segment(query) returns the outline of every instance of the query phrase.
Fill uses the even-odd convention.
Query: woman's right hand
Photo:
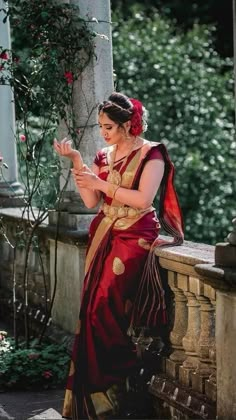
[[[60,156],[70,158],[68,159],[75,160],[73,159],[80,157],[81,159],[81,156],[78,150],[72,148],[72,141],[67,139],[68,138],[64,138],[60,143],[57,139],[54,139],[54,141],[53,145],[54,149]]]

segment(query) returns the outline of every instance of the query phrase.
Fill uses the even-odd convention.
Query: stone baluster
[[[211,363],[211,372],[210,376],[205,382],[205,393],[208,398],[215,402],[216,402],[217,396],[217,381],[216,376],[217,378],[216,363],[216,346],[215,335],[214,337],[214,341],[210,347],[209,352],[209,356]],[[214,317],[216,313],[216,292],[213,288],[212,290],[214,295],[211,300],[212,307],[214,308]],[[207,287],[207,285],[204,286]]]
[[[174,294],[174,309],[175,307],[174,316],[174,323],[173,328],[171,332],[170,337],[171,346],[173,351],[169,358],[166,361],[166,371],[167,375],[174,379],[178,378],[179,367],[184,361],[186,357],[183,347],[182,342],[183,336],[185,335],[187,328],[187,308],[186,304],[187,300],[182,290],[178,286],[178,274],[168,270],[168,282],[169,286]]]
[[[199,339],[200,331],[200,313],[199,309],[200,305],[196,297],[196,285],[199,286],[200,282],[199,280],[191,277],[189,277],[187,282],[184,282],[183,287],[184,293],[187,299],[188,315],[188,323],[187,332],[183,339],[183,347],[187,356],[185,360],[182,365],[179,369],[179,379],[182,384],[186,386],[191,386],[192,382],[191,374],[196,369],[198,364],[197,345]]]
[[[198,295],[197,299],[200,305],[200,319],[201,329],[199,339],[197,346],[197,351],[199,358],[198,365],[196,371],[192,375],[192,387],[197,391],[203,393],[205,392],[205,383],[206,379],[210,377],[213,372],[213,368],[212,363],[210,356],[211,350],[214,346],[215,342],[215,309],[208,297],[202,295]],[[214,289],[211,289],[213,294],[215,293]],[[210,288],[207,285],[206,288]]]

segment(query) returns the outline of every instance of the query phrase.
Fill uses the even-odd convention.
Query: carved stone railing
[[[150,392],[159,399],[158,407],[160,412],[163,400],[165,407],[169,406],[170,416],[182,411],[190,417],[195,416],[199,418],[214,418],[216,414],[216,398],[217,394],[216,377],[215,317],[216,291],[200,277],[195,268],[199,264],[214,264],[214,246],[185,242],[183,246],[159,249],[156,253],[162,268],[167,271],[168,286],[171,290],[173,309],[172,327],[169,337],[169,354],[163,358],[163,370],[153,378],[150,388]]]

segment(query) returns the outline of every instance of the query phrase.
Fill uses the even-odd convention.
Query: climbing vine
[[[20,177],[25,191],[23,203],[22,219],[28,214],[28,221],[27,228],[18,229],[17,235],[11,245],[15,253],[19,247],[25,249],[24,272],[23,276],[25,325],[25,340],[29,341],[28,320],[28,274],[30,250],[38,250],[40,262],[42,259],[42,254],[37,237],[37,229],[46,218],[50,209],[55,208],[62,196],[59,192],[58,180],[60,173],[60,164],[58,159],[52,152],[52,141],[57,133],[58,125],[62,122],[70,137],[78,148],[81,137],[80,129],[77,125],[73,108],[75,86],[77,81],[94,55],[94,41],[97,36],[104,37],[93,30],[93,22],[97,22],[95,17],[88,21],[81,17],[78,6],[61,2],[44,0],[40,1],[11,0],[9,4],[4,0],[6,7],[1,10],[4,25],[10,23],[12,35],[12,49],[0,45],[0,85],[10,86],[14,93],[14,99],[16,114],[16,126],[15,137],[18,154]],[[7,169],[7,163],[1,155],[1,174],[2,180]],[[17,280],[13,280],[14,307],[17,302]],[[46,316],[43,332],[50,316],[52,305],[48,308],[46,302]]]

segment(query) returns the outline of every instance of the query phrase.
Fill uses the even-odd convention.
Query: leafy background
[[[149,128],[146,137],[151,140],[165,143],[176,166],[176,185],[184,215],[186,239],[199,242],[213,243],[224,240],[231,227],[231,221],[235,213],[235,201],[233,196],[235,191],[235,155],[236,145],[234,135],[233,65],[232,58],[221,56],[214,46],[215,26],[196,24],[182,32],[170,19],[153,9],[148,15],[141,5],[129,9],[130,15],[124,20],[119,10],[113,13],[113,49],[117,89],[142,100],[149,112]]]
[[[212,0],[193,2],[186,0],[148,0],[144,3],[140,0],[130,0],[128,4],[123,0],[112,0],[113,42],[113,52],[116,89],[141,99],[149,112],[149,127],[147,138],[165,143],[176,166],[176,185],[184,215],[186,239],[211,244],[224,240],[231,228],[231,221],[235,214],[235,133],[234,126],[232,5],[231,1]],[[13,45],[16,57],[20,58],[15,70],[18,79],[22,81],[22,73],[34,88],[30,91],[15,87],[18,102],[17,113],[19,132],[23,131],[29,142],[19,144],[19,156],[22,179],[25,179],[24,162],[28,165],[28,178],[37,178],[38,173],[43,181],[35,187],[34,202],[44,208],[53,208],[58,192],[57,174],[59,170],[52,152],[51,144],[58,118],[58,109],[64,113],[64,103],[70,97],[73,87],[68,78],[63,77],[63,72],[71,72],[77,66],[68,36],[54,33],[67,18],[69,12],[67,8],[53,20],[52,15],[53,2],[31,0],[31,17],[28,12],[25,0],[10,0],[10,4],[15,10],[12,26]],[[70,31],[71,42],[76,45],[76,31]],[[47,133],[39,131],[47,121]],[[22,114],[27,115],[29,126],[23,121]],[[78,134],[76,125],[73,129],[75,140]],[[91,34],[83,39],[89,44]],[[35,154],[38,162],[35,171],[34,158]],[[46,111],[43,124],[41,113]],[[24,6],[18,14],[20,4]],[[58,62],[62,73],[58,72]],[[53,83],[56,74],[57,84]],[[77,21],[76,26],[84,24]],[[31,185],[25,185],[31,191]],[[32,17],[35,22],[32,27]]]

